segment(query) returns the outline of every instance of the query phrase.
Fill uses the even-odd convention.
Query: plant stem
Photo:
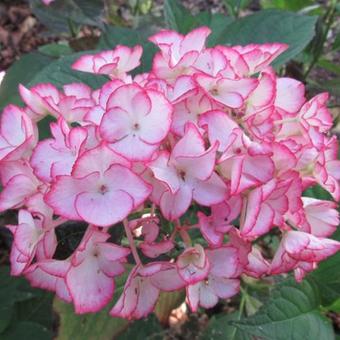
[[[153,217],[155,215],[155,211],[156,207],[155,203],[152,203],[151,209],[150,212],[151,217]]]
[[[128,220],[125,218],[123,221],[123,223],[126,235],[128,239],[132,254],[137,265],[141,265],[142,267],[142,263],[138,254],[131,231],[128,225]]]
[[[240,290],[241,288],[241,299],[239,307],[239,312],[238,319],[240,320],[242,316],[244,310],[247,294],[246,290],[241,287]]]
[[[325,15],[325,20],[326,27],[324,32],[322,36],[322,46],[318,52],[314,56],[312,61],[306,71],[304,75],[304,79],[306,79],[315,65],[318,61],[323,52],[325,43],[327,39],[328,33],[333,23],[335,15],[336,10],[335,6],[337,5],[333,2],[332,4]]]
[[[52,221],[48,226],[49,229],[55,228],[56,227],[68,221],[66,220],[68,219],[65,219],[60,217],[58,218],[57,219]]]
[[[191,247],[192,243],[190,236],[187,231],[187,230],[182,227],[179,219],[177,220],[176,229],[178,230],[181,237],[186,247]]]
[[[187,231],[187,228],[181,226],[181,223],[179,219],[177,219],[175,223],[174,229],[170,237],[170,240],[174,240],[175,237],[178,232],[183,241],[186,247],[191,247],[192,243],[190,236]]]

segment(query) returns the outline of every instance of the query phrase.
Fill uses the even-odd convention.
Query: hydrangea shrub
[[[228,46],[204,47],[211,29],[201,27],[185,35],[170,31],[162,31],[149,38],[159,49],[150,72],[132,76],[130,72],[140,65],[142,47],[117,46],[112,50],[80,57],[72,66],[75,70],[108,76],[108,80],[101,88],[93,89],[82,83],[67,84],[61,90],[49,83],[39,84],[30,88],[20,85],[19,91],[25,107],[8,105],[2,113],[0,127],[0,173],[3,189],[0,195],[0,212],[18,208],[18,224],[8,226],[14,237],[10,258],[12,275],[24,275],[32,285],[52,291],[61,299],[73,304],[77,313],[97,312],[111,301],[115,292],[115,278],[127,270],[128,257],[135,263],[129,274],[123,292],[110,312],[112,316],[133,319],[145,317],[152,311],[161,293],[185,288],[187,301],[192,311],[215,306],[220,299],[227,299],[238,293],[242,274],[256,278],[293,271],[298,282],[319,263],[340,249],[340,243],[330,238],[339,222],[336,202],[302,196],[306,189],[317,184],[329,192],[335,201],[339,201],[340,162],[337,158],[337,139],[329,134],[333,119],[327,108],[327,92],[307,100],[303,83],[287,77],[279,77],[269,64],[289,46],[280,43]],[[69,220],[86,222],[88,226],[79,245],[68,258],[61,260],[55,256],[58,242],[56,230]],[[281,241],[273,258],[268,258],[255,243],[274,230]],[[55,118],[50,125],[51,138],[39,140],[38,122],[48,115]],[[127,241],[117,245],[110,240],[109,228],[119,228],[123,225]],[[184,218],[189,210],[195,216],[197,223]],[[199,240],[191,238],[193,230],[201,235]]]

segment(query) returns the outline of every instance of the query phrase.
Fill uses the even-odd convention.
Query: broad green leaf
[[[37,52],[34,52],[23,56],[17,61],[7,70],[4,78],[1,84],[0,89],[0,108],[6,107],[5,106],[10,103],[14,103],[17,104],[21,102],[18,93],[18,83],[26,84],[42,69],[52,62],[52,58]]]
[[[214,340],[251,340],[252,338],[245,332],[244,332],[230,323],[239,320],[239,312],[235,312],[230,314],[218,314],[213,316],[209,321],[207,327],[200,338],[200,340],[207,340],[205,339]]]
[[[90,73],[73,70],[72,71],[71,66],[75,60],[85,53],[94,53],[97,51],[89,51],[85,52],[81,52],[66,56],[65,56],[54,61],[45,67],[32,78],[27,85],[31,86],[35,85],[39,83],[49,82],[59,88],[66,84],[74,82],[82,82],[86,84],[95,89],[99,87],[105,83],[109,79],[105,77],[100,75],[95,75]]]
[[[168,28],[175,30],[181,33],[185,34],[197,27],[203,26],[207,26],[211,28],[212,32],[208,39],[208,45],[211,46],[215,45],[218,38],[226,27],[234,20],[230,17],[226,16],[222,14],[212,14],[209,12],[202,12],[195,16],[192,15],[179,1],[175,0],[166,0],[164,4],[164,15],[166,24]]]
[[[319,311],[320,299],[318,288],[312,280],[305,280],[301,283],[296,283],[292,278],[276,286],[269,299],[259,310],[255,315],[246,318],[234,323],[235,326],[253,337],[260,337],[261,339],[280,340],[284,340],[288,339],[295,340],[307,339],[312,340],[334,340],[334,333],[332,327],[328,319],[323,316]]]
[[[52,322],[50,293],[38,289],[32,288],[26,279],[22,277],[12,277],[9,272],[9,268],[5,266],[0,268],[0,280],[1,284],[0,289],[0,337],[2,340],[2,332],[13,327],[13,326],[19,322],[32,322],[41,324],[41,326],[51,326],[51,322]],[[49,315],[43,315],[47,313]]]
[[[20,83],[28,87],[30,87],[39,83],[51,83],[59,88],[68,83],[77,82],[82,82],[95,89],[99,87],[109,79],[103,76],[72,70],[70,65],[85,52],[81,52],[55,59],[52,59],[39,53],[34,53],[23,57],[9,69],[0,88],[0,106],[1,108],[10,103],[18,104],[21,102],[18,90],[18,86]],[[93,51],[89,51],[86,53],[90,53]]]
[[[148,30],[144,31],[135,30],[126,28],[110,26],[106,26],[105,30],[102,35],[97,47],[102,50],[107,49],[112,49],[118,45],[125,45],[130,46],[141,45],[143,48],[143,54],[141,64],[134,72],[138,73],[150,71],[153,57],[157,50],[157,48],[150,42],[146,39],[154,32]]]
[[[0,308],[0,337],[2,333],[10,324],[13,316],[14,310],[14,309],[13,305],[1,303]]]
[[[6,332],[0,335],[2,340],[52,340],[53,337],[51,331],[45,327],[37,323],[24,321],[12,325]]]
[[[154,315],[150,315],[149,317],[139,320],[133,322],[129,324],[127,330],[117,337],[117,340],[161,340],[165,338],[163,336],[164,332],[158,321]]]
[[[72,48],[70,47],[68,43],[50,43],[52,44],[47,44],[40,47],[38,49],[40,53],[48,56],[58,58],[67,55],[72,54],[73,52]]]
[[[324,189],[324,188],[317,184],[311,187],[310,187],[303,192],[303,196],[305,196],[319,199],[324,200],[332,200],[332,197],[329,192]]]
[[[338,313],[340,313],[340,298],[339,298],[329,306],[328,305],[327,310],[332,311]]]
[[[16,312],[15,319],[17,320],[37,323],[43,326],[48,329],[52,328],[53,317],[52,312],[53,293],[43,290],[36,290],[34,298],[28,300],[17,302],[15,306],[16,308]]]
[[[43,24],[53,31],[60,33],[68,33],[73,30],[75,25],[85,25],[103,27],[102,19],[104,7],[104,4],[102,0],[72,0],[54,1],[48,6],[44,5],[41,0],[30,0],[30,4],[33,12]]]
[[[175,0],[166,0],[164,3],[164,12],[165,22],[168,27],[180,33],[184,33],[184,34],[188,32],[197,26],[197,22],[195,16],[191,15],[190,11],[183,6],[179,1]]]
[[[339,272],[340,264],[340,251],[338,253],[326,260],[320,263],[318,269],[311,273],[310,275],[317,284],[318,285],[321,297],[321,301],[324,306],[330,305],[335,301],[340,298],[340,270]],[[340,241],[340,228],[332,235],[333,239]]]
[[[53,306],[55,311],[59,317],[59,326],[57,340],[96,340],[100,338],[100,340],[110,340],[117,337],[128,325],[128,321],[120,318],[114,318],[109,315],[109,312],[113,305],[114,301],[101,311],[93,314],[88,314],[78,315],[74,313],[73,306],[55,298]],[[125,273],[117,278],[114,296],[114,300],[117,300],[122,292],[127,277],[127,273]]]
[[[201,12],[195,17],[196,19],[196,27],[202,26],[206,26],[210,27],[212,31],[208,38],[207,43],[208,46],[211,47],[215,46],[218,42],[218,39],[226,27],[234,20],[232,17],[217,13],[218,14],[212,14],[209,12]]]
[[[56,340],[97,340],[100,334],[100,340],[110,340],[123,331],[128,326],[128,321],[120,318],[114,318],[109,315],[109,312],[112,307],[112,305],[103,309],[102,311],[92,314],[76,315],[72,305],[63,302],[56,298],[53,305],[55,311],[59,316],[60,323]]]
[[[281,65],[293,58],[303,50],[311,40],[315,33],[315,24],[318,17],[305,16],[290,12],[281,10],[263,10],[237,20],[229,24],[216,41],[220,44],[243,45],[251,43],[261,43],[274,42],[287,43],[289,46],[288,50],[286,51],[275,60],[274,65]]]
[[[266,9],[271,8],[283,9],[286,10],[297,11],[306,7],[314,4],[314,0],[261,0],[260,3],[262,7]]]

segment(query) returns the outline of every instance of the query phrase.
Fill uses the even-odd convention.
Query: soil
[[[47,37],[41,34],[45,31],[44,26],[39,23],[32,13],[27,2],[25,1],[17,1],[2,1],[0,4],[0,44],[1,48],[0,53],[0,71],[6,70],[14,61],[18,59],[21,54],[36,50],[39,46],[58,40],[58,37]]]

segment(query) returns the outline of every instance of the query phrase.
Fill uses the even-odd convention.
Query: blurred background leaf
[[[22,277],[11,277],[7,265],[0,267],[0,280],[1,284],[0,295],[0,339],[6,339],[17,340],[21,339],[34,340],[48,340],[52,338],[51,327],[52,329],[52,314],[51,307],[53,294],[43,290],[32,288],[26,279]]]
[[[51,30],[57,33],[69,33],[74,34],[78,30],[80,25],[86,25],[103,28],[104,4],[103,0],[72,0],[54,1],[48,6],[44,5],[41,0],[29,0],[31,5],[32,10],[39,20],[41,22]]]
[[[247,333],[253,337],[258,337],[266,339],[279,340],[293,339],[328,340],[334,339],[334,333],[330,321],[319,312],[320,301],[321,303],[318,288],[312,280],[305,279],[302,283],[298,283],[293,279],[288,279],[275,287],[271,293],[269,298],[259,310],[259,311],[252,316],[233,322],[234,325],[242,331]]]
[[[289,48],[277,58],[273,64],[277,66],[285,63],[293,58],[301,52],[308,44],[314,36],[317,17],[305,16],[291,12],[273,9],[260,11],[230,23],[222,33],[217,42],[218,44],[243,45],[253,43],[280,42],[288,44]]]
[[[57,314],[59,319],[59,326],[56,339],[59,340],[85,340],[96,340],[100,334],[100,340],[110,340],[117,337],[128,325],[128,321],[120,318],[114,318],[109,315],[109,312],[115,302],[123,291],[124,285],[129,272],[127,271],[116,279],[116,283],[114,296],[114,300],[109,305],[99,312],[80,315],[74,314],[73,305],[64,302],[57,298],[54,299],[53,308]]]

